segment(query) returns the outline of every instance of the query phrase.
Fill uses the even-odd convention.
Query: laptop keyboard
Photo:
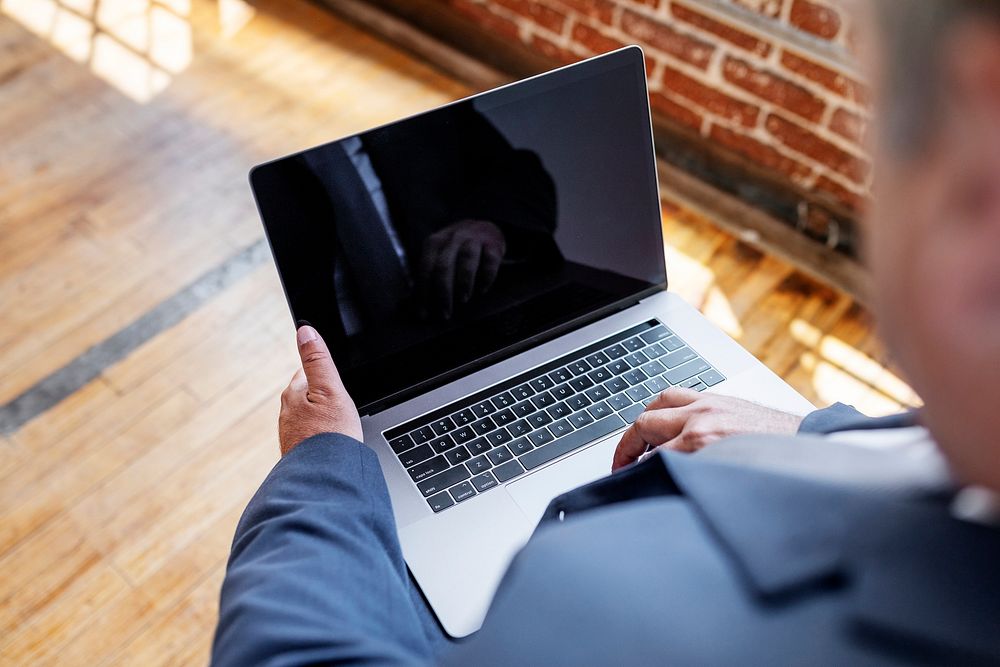
[[[678,336],[658,321],[650,321],[605,339],[385,432],[387,441],[434,512],[438,512],[512,480],[527,472],[631,424],[660,391],[674,385],[701,391],[726,379]]]

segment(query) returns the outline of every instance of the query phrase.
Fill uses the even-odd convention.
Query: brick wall
[[[867,120],[867,87],[852,74],[849,52],[854,37],[849,18],[832,0],[442,0],[459,13],[501,36],[519,41],[560,65],[636,42],[645,47],[651,102],[654,113],[800,187],[857,210],[865,204],[870,175],[870,164],[860,144]]]

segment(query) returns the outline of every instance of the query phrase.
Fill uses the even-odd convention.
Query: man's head
[[[926,403],[925,420],[963,480],[1000,489],[1000,0],[880,0],[874,7],[872,38],[864,58],[875,90],[872,152],[875,160],[874,204],[868,224],[868,254],[874,275],[874,294],[883,334],[906,374]]]

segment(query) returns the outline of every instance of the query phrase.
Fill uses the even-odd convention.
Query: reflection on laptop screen
[[[640,51],[629,49],[262,165],[252,172],[252,185],[294,318],[310,321],[327,340],[347,386],[361,407],[579,322],[666,283],[648,112]]]

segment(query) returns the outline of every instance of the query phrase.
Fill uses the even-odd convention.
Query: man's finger
[[[677,408],[689,405],[704,395],[694,390],[680,387],[671,387],[659,393],[647,406],[647,410],[670,408]]]
[[[452,313],[457,256],[461,245],[461,240],[453,236],[440,252],[435,263],[433,280],[438,303],[445,318],[449,319]]]
[[[477,281],[480,293],[484,293],[489,290],[496,278],[502,263],[503,253],[498,249],[491,247],[487,247],[483,252],[479,267]]]
[[[670,440],[679,434],[687,420],[687,416],[681,408],[652,410],[648,407],[625,432],[615,451],[612,466],[613,471],[635,462],[646,451],[647,445],[651,444],[655,446]]]
[[[298,329],[297,334],[298,349],[302,363],[302,369],[308,385],[307,399],[312,400],[313,397],[328,397],[341,390],[343,386],[338,372],[325,342],[319,334],[312,326],[304,325]]]

